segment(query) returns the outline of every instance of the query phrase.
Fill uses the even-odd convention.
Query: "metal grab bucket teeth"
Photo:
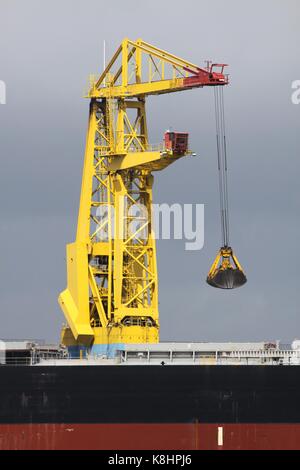
[[[246,283],[247,279],[244,273],[242,268],[232,250],[230,247],[222,247],[219,252],[211,268],[207,278],[207,283],[212,286],[216,288],[227,289],[234,289],[240,287]]]

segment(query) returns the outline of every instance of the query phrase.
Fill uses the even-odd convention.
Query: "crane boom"
[[[90,98],[102,98],[109,97],[118,98],[133,97],[168,93],[180,91],[198,87],[209,86],[224,85],[228,84],[228,77],[223,73],[226,64],[208,64],[206,69],[197,66],[172,54],[157,48],[139,39],[135,42],[128,39],[124,39],[121,46],[117,50],[113,57],[102,74],[97,80],[93,80],[87,96]]]
[[[152,198],[153,172],[162,170],[178,159],[191,154],[188,148],[188,135],[184,133],[166,133],[164,143],[155,148],[149,143],[146,117],[145,100],[150,95],[180,91],[198,87],[227,85],[228,79],[223,73],[225,64],[210,64],[204,69],[140,40],[134,41],[125,38],[101,76],[92,80],[87,96],[90,100],[89,121],[86,142],[76,240],[67,246],[67,288],[59,295],[59,302],[69,325],[62,330],[62,341],[75,355],[81,350],[91,349],[96,353],[112,354],[114,348],[119,348],[126,343],[156,343],[159,337],[158,288],[155,238],[152,220]]]

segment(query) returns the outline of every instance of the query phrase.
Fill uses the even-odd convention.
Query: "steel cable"
[[[225,120],[223,87],[216,86],[214,89],[215,105],[216,134],[218,163],[219,181],[220,210],[221,222],[222,246],[229,247],[229,212],[228,193],[227,170],[227,154],[226,141]]]

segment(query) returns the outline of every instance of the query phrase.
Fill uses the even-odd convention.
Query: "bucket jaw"
[[[242,268],[232,250],[232,248],[224,246],[220,249],[214,262],[212,265],[207,277],[207,283],[212,286],[216,288],[227,289],[234,289],[240,287],[246,283],[247,279],[244,273]]]

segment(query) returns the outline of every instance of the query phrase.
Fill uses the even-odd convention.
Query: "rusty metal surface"
[[[205,450],[300,450],[300,424],[201,424],[196,424],[50,424],[0,425],[0,450],[73,450],[77,449],[90,450]]]

